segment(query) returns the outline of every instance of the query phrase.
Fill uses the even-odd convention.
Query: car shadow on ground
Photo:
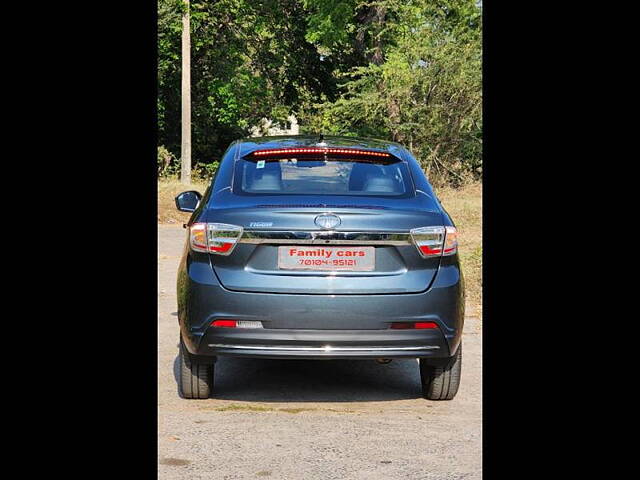
[[[379,364],[374,360],[277,360],[234,358],[220,357],[215,366],[214,389],[213,399],[264,402],[355,402],[412,399],[421,397],[421,389],[418,362],[414,359],[395,360],[387,364]],[[174,377],[178,388],[179,357],[175,357],[174,366]]]

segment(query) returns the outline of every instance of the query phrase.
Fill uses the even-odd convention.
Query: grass
[[[437,188],[436,192],[441,200],[443,205],[453,219],[459,231],[459,251],[465,279],[467,298],[468,303],[475,307],[477,315],[481,315],[482,257],[482,184],[478,182],[470,184],[459,189],[447,188]],[[186,222],[191,214],[180,212],[176,209],[174,199],[176,195],[185,190],[196,190],[203,194],[206,189],[209,181],[198,180],[193,182],[190,187],[185,186],[176,179],[158,181],[158,222],[168,224],[181,224]]]

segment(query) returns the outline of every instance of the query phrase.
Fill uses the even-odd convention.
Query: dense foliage
[[[398,141],[409,147],[435,182],[458,184],[481,175],[482,156],[481,69],[481,7],[473,0],[218,0],[191,4],[192,54],[192,124],[193,162],[200,168],[209,168],[233,139],[244,136],[265,117],[286,126],[287,115],[294,113],[298,119],[302,133],[317,133],[367,136]],[[182,0],[159,0],[158,37],[159,94],[158,100],[160,159],[180,156],[180,69]]]

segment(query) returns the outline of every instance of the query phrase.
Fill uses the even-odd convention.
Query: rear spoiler
[[[244,158],[251,159],[266,159],[287,158],[293,155],[297,157],[317,157],[321,156],[325,157],[330,156],[338,159],[343,158],[357,158],[366,161],[380,161],[394,163],[402,160],[387,152],[376,150],[329,147],[292,147],[290,148],[281,148],[259,149],[245,155]]]

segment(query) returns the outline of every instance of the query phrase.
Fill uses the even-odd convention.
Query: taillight
[[[244,229],[240,226],[227,224],[211,223],[193,223],[190,228],[190,245],[193,251],[204,252],[221,255],[229,255],[242,235]]]
[[[443,255],[447,256],[448,255],[452,255],[457,252],[458,240],[458,234],[456,228],[452,226],[448,226],[444,228],[446,229],[444,247],[443,251]]]
[[[445,227],[439,226],[431,226],[412,229],[410,233],[414,243],[423,258],[454,255],[457,251],[457,231],[455,227],[449,226]]]

